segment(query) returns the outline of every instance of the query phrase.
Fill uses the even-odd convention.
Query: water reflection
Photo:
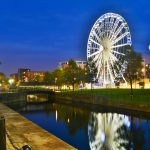
[[[127,116],[114,113],[115,114],[109,113],[91,113],[91,115],[88,126],[89,145],[90,145],[91,150],[121,150],[119,149],[123,150],[127,149],[129,142],[129,140],[128,140],[131,123],[129,117]]]
[[[126,150],[132,149],[137,150],[148,150],[150,146],[150,119],[146,120],[146,118],[142,117],[134,117],[131,115],[127,116],[127,115],[120,114],[95,110],[95,112],[91,112],[90,110],[68,105],[53,103],[47,103],[38,105],[32,104],[28,105],[20,110],[22,114],[26,117],[39,125],[50,132],[54,134],[63,140],[80,150],[121,150],[119,149]]]
[[[86,128],[87,130],[86,126],[88,122],[89,118],[89,113],[90,115],[89,111],[84,110],[79,108],[66,106],[67,105],[57,104],[52,104],[52,106],[51,111],[53,109],[55,112],[55,119],[57,123],[58,121],[58,123],[63,121],[68,129],[68,130],[70,134],[70,135],[74,136],[78,131],[79,130],[83,128],[84,128],[86,132]]]

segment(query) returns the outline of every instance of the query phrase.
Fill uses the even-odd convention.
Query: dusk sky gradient
[[[117,13],[121,15],[127,22],[129,26],[131,33],[133,46],[135,50],[142,53],[145,58],[149,61],[150,57],[150,50],[148,50],[148,46],[150,43],[150,0],[135,0],[137,1],[129,0],[54,0],[56,1],[48,0],[0,0],[0,60],[2,63],[0,66],[0,72],[4,72],[6,75],[17,72],[17,68],[24,67],[29,68],[36,71],[38,70],[49,71],[54,69],[58,66],[58,62],[68,60],[71,58],[79,60],[86,60],[86,50],[88,37],[91,29],[94,23],[99,17],[105,13],[110,12]]]

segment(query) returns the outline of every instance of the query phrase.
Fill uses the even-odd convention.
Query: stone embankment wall
[[[107,98],[107,97],[102,96],[98,95],[93,95],[95,96],[91,95],[87,95],[73,94],[70,95],[69,93],[69,95],[65,94],[58,93],[53,96],[52,94],[54,100],[57,102],[58,101],[64,101],[66,103],[79,103],[94,104],[108,104],[110,102]]]
[[[57,102],[70,103],[87,104],[93,106],[91,105],[102,106],[107,106],[117,109],[122,109],[126,110],[142,112],[149,113],[150,111],[150,107],[147,105],[140,105],[129,103],[122,102],[118,101],[114,101],[110,99],[106,96],[98,95],[84,95],[77,93],[79,94],[73,93],[75,94],[68,94],[67,96],[67,93],[56,93],[53,97],[53,99]]]
[[[6,133],[6,142],[7,150],[21,150],[23,145],[30,145],[31,149],[34,150],[76,150],[76,149],[60,139],[52,134],[43,129],[34,123],[25,118],[18,113],[11,109],[5,105],[0,103],[0,116],[4,116],[5,117]],[[0,146],[0,150],[2,150],[1,148]]]
[[[26,94],[22,93],[14,92],[16,93],[12,92],[8,92],[6,93],[0,93],[0,102],[1,102],[5,104],[6,104],[10,105],[8,104],[19,103],[26,103],[26,96],[27,98]]]

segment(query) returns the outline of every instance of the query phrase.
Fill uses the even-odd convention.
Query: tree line
[[[70,59],[68,62],[67,66],[63,68],[61,67],[57,69],[52,72],[46,72],[45,75],[44,80],[45,82],[49,82],[56,85],[60,88],[64,85],[67,85],[69,87],[71,85],[74,91],[75,87],[76,86],[80,86],[78,85],[84,86],[86,82],[87,83],[91,83],[91,88],[94,81],[97,73],[97,70],[94,63],[91,58],[88,60],[86,65],[82,68],[79,66],[77,64],[73,59]]]
[[[66,67],[64,68],[59,68],[55,70],[52,72],[46,72],[44,79],[45,82],[52,82],[50,83],[57,85],[60,89],[63,85],[67,85],[69,88],[70,84],[73,88],[74,91],[75,86],[79,86],[80,85],[84,86],[86,82],[87,83],[91,83],[91,90],[92,88],[92,84],[96,81],[97,69],[93,60],[91,59],[93,58],[89,58],[84,68],[82,68],[79,66],[77,64],[73,59],[70,59]],[[114,64],[114,69],[118,72],[124,64],[126,61],[125,70],[123,74],[123,75],[126,81],[127,81],[131,88],[131,95],[133,94],[132,85],[137,81],[139,81],[144,78],[144,74],[142,71],[143,66],[142,63],[143,60],[141,54],[136,52],[131,46],[127,46],[126,49],[126,55],[119,59],[119,61]],[[120,82],[124,81],[123,80],[123,79],[116,78],[115,81]]]

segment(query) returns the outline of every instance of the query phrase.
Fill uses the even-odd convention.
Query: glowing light
[[[144,72],[146,70],[144,68],[140,71]]]
[[[55,113],[57,114],[55,114],[56,116],[56,123],[57,121],[57,116],[58,118],[57,113],[57,109]]]
[[[8,80],[9,84],[13,84],[14,83],[14,79],[10,79]]]

